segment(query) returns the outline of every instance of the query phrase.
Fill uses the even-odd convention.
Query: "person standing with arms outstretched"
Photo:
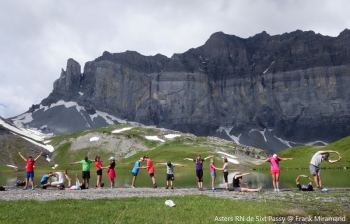
[[[209,156],[203,159],[202,159],[200,155],[199,155],[194,159],[188,158],[184,158],[184,160],[187,160],[192,161],[196,163],[196,173],[198,184],[198,189],[199,191],[203,191],[203,162],[207,159],[212,157],[214,156]]]
[[[143,157],[140,158],[140,159],[136,161],[132,170],[132,172],[131,170],[133,176],[132,183],[131,187],[134,188],[136,188],[135,183],[136,183],[136,179],[139,171],[139,169],[145,169],[148,167],[141,167],[141,162],[143,162]]]
[[[155,172],[154,166],[152,161],[148,156],[144,156],[143,159],[145,162],[146,160],[146,166],[149,174],[152,180],[153,186],[153,188],[157,188],[157,186],[154,174]]]
[[[89,187],[90,171],[90,164],[94,162],[93,161],[89,159],[88,160],[88,156],[85,156],[83,160],[75,162],[69,163],[69,165],[81,164],[82,166],[82,172],[83,184],[84,184],[86,189],[90,188]]]
[[[270,173],[272,177],[272,179],[274,190],[275,192],[279,192],[279,180],[280,172],[279,161],[286,160],[292,160],[292,158],[282,158],[277,156],[277,154],[273,154],[273,156],[266,159],[265,162],[270,162],[271,164],[271,168]]]
[[[167,170],[166,179],[166,188],[164,189],[169,189],[169,185],[171,189],[173,189],[174,173],[174,167],[176,166],[180,167],[184,167],[184,165],[180,164],[171,163],[169,160],[167,163],[159,163],[156,165],[166,165]],[[170,181],[170,186],[169,184]]]
[[[309,169],[310,167],[310,172],[314,177],[314,181],[317,187],[317,188],[322,189],[321,172],[320,165],[322,161],[326,161],[332,164],[333,163],[335,163],[341,160],[342,157],[340,156],[339,152],[331,150],[327,150],[323,151],[319,151],[314,154],[310,162]],[[329,160],[329,157],[330,153],[335,153],[338,155],[338,159],[336,160]]]
[[[23,190],[26,190],[28,185],[29,179],[31,182],[32,190],[34,190],[34,164],[37,160],[42,155],[43,151],[41,151],[41,152],[34,160],[30,155],[27,160],[19,151],[20,158],[21,157],[26,163],[26,179],[25,188],[24,186]]]

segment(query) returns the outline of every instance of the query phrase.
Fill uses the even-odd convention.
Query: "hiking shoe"
[[[216,189],[214,188],[213,187],[212,192],[216,192]]]
[[[174,189],[172,186],[171,189]]]
[[[132,185],[131,188],[138,188],[136,186]]]
[[[24,187],[23,190],[27,190],[27,187]]]
[[[280,189],[278,188],[277,187],[276,192],[280,192]]]
[[[168,189],[168,186],[166,186],[165,189]]]
[[[155,184],[154,183],[153,188],[157,188],[157,185]]]
[[[32,186],[32,190],[35,190],[34,186],[33,188]]]

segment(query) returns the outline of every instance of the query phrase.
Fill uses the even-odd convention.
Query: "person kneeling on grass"
[[[233,178],[233,185],[234,191],[241,192],[261,192],[259,191],[263,188],[262,187],[261,185],[260,187],[256,189],[252,189],[240,187],[240,183],[241,184],[239,179],[242,179],[243,176],[250,175],[250,173],[245,173],[243,174],[239,172],[240,173],[236,173]]]
[[[295,181],[298,189],[302,191],[314,191],[313,188],[313,181],[309,176],[302,174],[303,175],[299,175],[296,179]],[[308,179],[309,183],[307,185],[305,184],[301,185],[299,181],[300,179],[300,177],[304,177]]]
[[[167,163],[157,163],[157,165],[166,165],[167,170],[166,179],[167,183],[166,181],[166,189],[168,189],[169,187],[169,180],[170,182],[170,188],[172,189],[173,189],[174,173],[174,168],[175,166],[184,167],[184,165],[180,164],[171,163],[169,160]]]

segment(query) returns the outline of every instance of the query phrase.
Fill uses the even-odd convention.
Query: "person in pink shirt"
[[[216,170],[224,170],[221,168],[216,168],[214,162],[214,158],[211,158],[210,160],[210,164],[209,169],[210,167],[210,172],[212,183],[212,191],[215,192],[216,192],[215,184],[216,174]]]
[[[25,188],[24,186],[23,190],[26,190],[28,185],[29,179],[30,179],[32,187],[32,190],[34,190],[34,164],[38,158],[42,155],[43,151],[41,151],[41,152],[34,160],[30,155],[27,160],[19,151],[20,158],[21,157],[26,163],[26,179]]]
[[[270,172],[272,176],[273,185],[274,189],[275,192],[279,192],[279,180],[280,172],[279,161],[286,160],[292,160],[292,158],[282,158],[277,156],[277,154],[273,154],[273,156],[266,159],[265,162],[270,162],[271,164],[271,168]]]

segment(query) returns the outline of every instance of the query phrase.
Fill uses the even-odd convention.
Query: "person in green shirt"
[[[93,160],[88,159],[88,156],[85,156],[83,160],[75,162],[69,163],[70,165],[81,164],[82,166],[82,174],[83,184],[84,184],[86,189],[88,189],[89,185],[90,173],[90,164],[94,162]]]

